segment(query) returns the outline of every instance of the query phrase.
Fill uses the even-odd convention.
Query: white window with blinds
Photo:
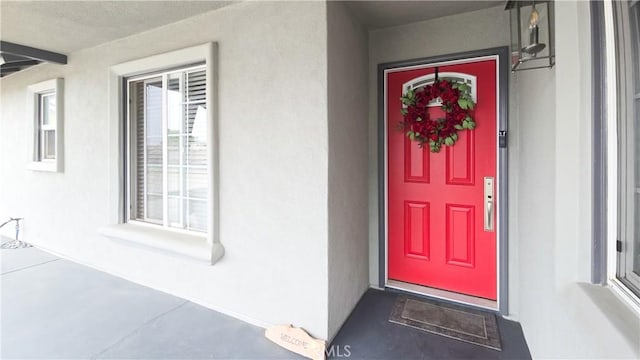
[[[128,126],[128,182],[127,207],[129,220],[159,225],[165,227],[207,233],[209,188],[208,150],[206,88],[206,70],[204,64],[134,77],[126,79]]]

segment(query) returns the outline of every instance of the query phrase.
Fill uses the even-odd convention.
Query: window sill
[[[604,286],[584,283],[580,283],[579,286],[596,307],[599,308],[613,326],[619,331],[619,335],[625,339],[631,346],[636,347],[638,339],[637,335],[640,330],[640,314],[637,309],[619,295],[616,285],[611,284]]]
[[[128,245],[141,246],[144,248],[181,256],[208,263],[212,265],[218,261],[224,254],[224,249],[220,243],[210,244],[207,240],[206,235],[201,235],[186,234],[155,227],[135,224],[116,224],[100,228],[98,231],[100,234],[116,241],[120,241]]]
[[[34,171],[53,172],[61,172],[59,168],[58,163],[57,161],[43,161],[35,162],[36,161],[32,162],[27,165],[27,169]]]
[[[618,298],[621,301],[640,318],[640,299],[623,283],[619,279],[615,278],[609,280],[609,287],[611,290]]]

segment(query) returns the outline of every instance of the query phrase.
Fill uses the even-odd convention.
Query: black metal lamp
[[[537,1],[508,1],[504,10],[510,11],[511,33],[511,67],[512,71],[516,71],[543,68],[550,68],[554,66],[555,62],[554,35],[554,6],[553,1],[549,0],[545,1]]]

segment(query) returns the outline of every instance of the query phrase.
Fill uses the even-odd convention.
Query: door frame
[[[388,261],[387,254],[387,133],[386,106],[386,88],[385,73],[400,68],[444,65],[467,62],[471,60],[497,60],[497,80],[496,84],[498,93],[497,110],[497,127],[496,140],[497,171],[498,213],[496,218],[497,258],[497,309],[492,309],[504,315],[508,315],[508,142],[507,122],[508,118],[509,64],[509,48],[505,46],[401,61],[378,64],[378,198],[379,276],[379,286],[387,290],[398,291],[388,287],[387,265]],[[465,303],[467,305],[474,306],[476,305]]]

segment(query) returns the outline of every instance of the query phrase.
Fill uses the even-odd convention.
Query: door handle
[[[495,201],[494,194],[494,177],[484,177],[484,231],[494,232],[494,202]]]

